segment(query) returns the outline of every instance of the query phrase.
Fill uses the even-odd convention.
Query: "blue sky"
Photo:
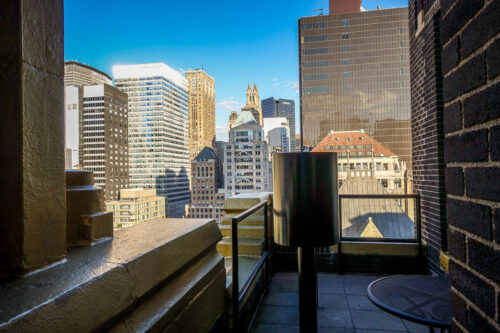
[[[293,1],[285,0],[176,0],[65,0],[65,59],[81,61],[111,74],[112,65],[157,62],[163,62],[179,71],[200,68],[203,62],[205,71],[215,79],[216,89],[216,120],[218,141],[227,139],[226,127],[230,110],[238,110],[244,104],[247,84],[257,83],[261,99],[272,96],[293,99],[296,103],[297,130],[299,128],[298,117],[298,47],[297,18],[316,15],[313,10],[321,8],[328,14],[328,0]],[[363,0],[363,6],[369,10],[378,7],[387,8],[407,6],[407,0]]]

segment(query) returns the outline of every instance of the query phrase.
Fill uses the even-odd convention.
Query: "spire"
[[[257,86],[254,82],[254,91],[257,92],[258,91]]]
[[[249,83],[248,86],[247,90],[252,90],[251,86]]]

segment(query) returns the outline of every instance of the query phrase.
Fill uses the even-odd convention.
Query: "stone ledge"
[[[84,332],[98,330],[108,327],[153,295],[163,282],[186,271],[211,252],[219,257],[222,266],[222,257],[215,252],[215,246],[222,237],[214,220],[188,219],[161,219],[117,231],[114,239],[88,247],[71,249],[64,262],[33,274],[0,285],[0,332],[46,332]],[[224,293],[224,287],[219,292]]]

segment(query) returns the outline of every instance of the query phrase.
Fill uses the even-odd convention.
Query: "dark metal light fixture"
[[[337,160],[337,153],[279,153],[273,155],[274,227],[274,241],[281,245],[298,247],[299,302],[300,332],[317,332],[317,278],[315,262],[315,248],[337,244],[339,240],[338,217]]]

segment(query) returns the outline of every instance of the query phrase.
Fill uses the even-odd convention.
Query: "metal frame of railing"
[[[346,241],[369,242],[384,242],[391,243],[395,242],[404,243],[421,243],[421,230],[420,207],[420,195],[416,194],[383,194],[379,195],[349,194],[340,194],[339,197],[339,231],[340,239]],[[356,237],[346,237],[342,236],[342,199],[415,199],[415,211],[416,229],[415,231],[416,235],[416,239],[380,238]]]
[[[342,241],[363,242],[367,243],[371,242],[388,243],[399,243],[418,244],[418,251],[420,256],[421,250],[421,219],[420,194],[382,194],[378,195],[364,194],[341,194],[339,197],[339,233],[340,241],[337,246],[338,266],[339,273],[343,275],[342,254],[342,247],[341,245]],[[416,234],[414,239],[377,238],[363,237],[346,237],[342,236],[342,199],[415,199],[415,218],[416,228],[415,232]]]
[[[239,332],[239,319],[240,305],[248,290],[251,284],[254,280],[259,270],[261,270],[269,255],[268,248],[268,208],[267,201],[264,201],[231,218],[232,226],[232,298],[233,320],[233,332]],[[246,218],[264,207],[264,249],[259,260],[242,288],[241,293],[240,294],[239,281],[238,252],[238,224]],[[264,280],[267,281],[266,277]]]

